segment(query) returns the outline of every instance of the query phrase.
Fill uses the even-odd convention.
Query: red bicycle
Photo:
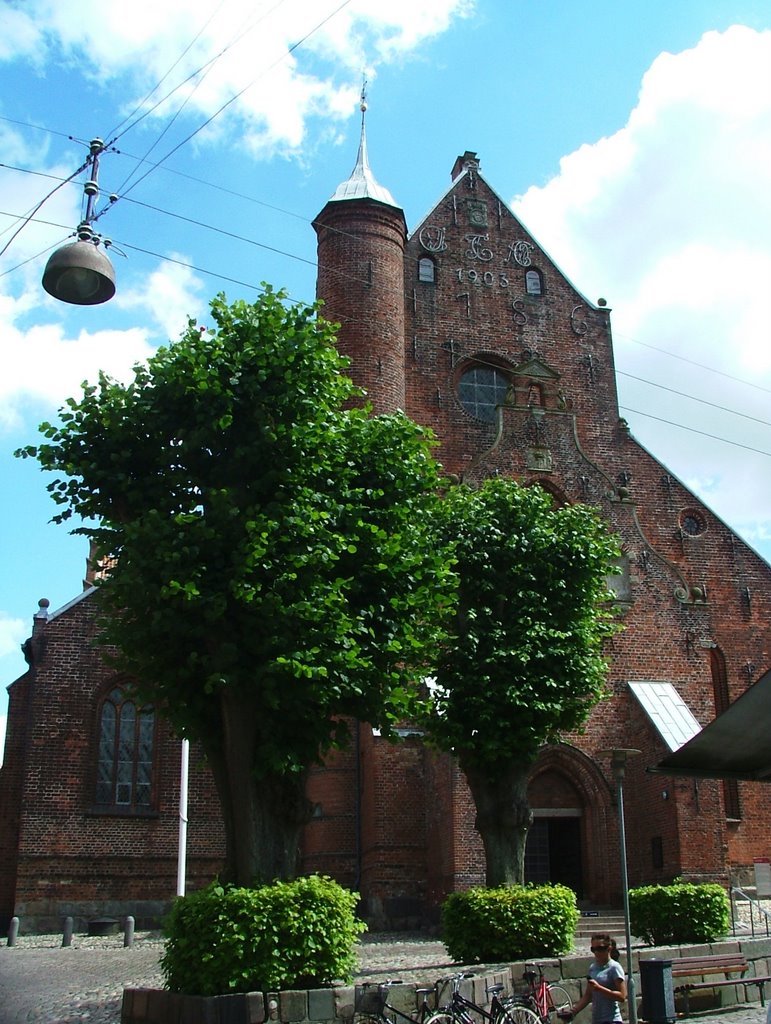
[[[568,992],[560,984],[551,984],[546,979],[540,964],[527,964],[523,977],[528,986],[524,996],[528,1004],[543,1024],[555,1024],[555,1020],[564,1021],[572,1021],[572,1001]]]

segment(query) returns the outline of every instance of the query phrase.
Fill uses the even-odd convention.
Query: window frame
[[[512,384],[511,374],[504,367],[490,363],[484,363],[479,360],[471,360],[462,367],[457,377],[455,392],[458,401],[466,414],[479,423],[489,425],[494,425],[496,421],[496,412],[505,401],[511,390]],[[478,373],[489,373],[500,379],[505,386],[501,400],[492,402],[481,402],[477,399],[473,401],[464,398],[464,386],[471,375]],[[490,387],[493,392],[493,397],[497,398],[501,391],[501,386],[497,380],[490,384],[474,381],[473,386],[481,388]],[[481,408],[488,408],[492,411],[489,416],[480,416],[477,411]]]
[[[424,253],[417,259],[417,279],[419,283],[436,286],[437,282],[437,268],[436,261],[430,256]],[[431,268],[431,277],[424,276],[423,271],[424,266]]]
[[[158,717],[154,707],[138,701],[129,681],[118,678],[102,689],[96,704],[94,723],[92,769],[90,784],[89,813],[104,816],[140,817],[157,816],[157,791]],[[129,787],[128,799],[118,801],[120,786]],[[105,730],[105,716],[113,716],[109,725],[112,735],[108,736]],[[102,766],[111,761],[111,767],[106,774]],[[105,799],[105,788],[110,790],[110,799]],[[146,799],[140,799],[141,790],[146,791]],[[147,737],[148,722],[150,733]]]

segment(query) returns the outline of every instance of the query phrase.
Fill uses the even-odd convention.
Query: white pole
[[[179,798],[179,831],[176,896],[181,896],[185,895],[187,833],[188,815],[188,777],[189,755],[189,743],[188,739],[183,739],[181,745],[180,793]]]
[[[628,1016],[630,1024],[637,1024],[638,1019],[632,953],[627,863],[624,812],[623,787],[624,771],[625,762],[621,761],[616,767],[617,795],[620,840],[621,852],[622,886],[627,958],[627,976]]]

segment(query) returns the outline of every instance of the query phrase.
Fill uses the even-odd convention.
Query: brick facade
[[[435,431],[445,470],[471,483],[497,473],[544,485],[561,501],[584,501],[596,506],[623,543],[624,573],[618,584],[625,629],[609,644],[611,697],[595,709],[585,731],[545,748],[531,775],[530,801],[535,813],[527,864],[534,878],[567,881],[588,904],[620,904],[618,829],[615,786],[604,750],[620,746],[640,749],[626,771],[625,800],[630,884],[747,876],[754,858],[769,856],[771,792],[767,786],[741,782],[729,792],[722,783],[649,775],[645,770],[669,751],[629,688],[630,681],[670,682],[702,726],[768,669],[771,569],[632,436],[618,413],[609,309],[580,295],[485,181],[474,153],[456,160],[449,190],[408,238],[401,209],[366,183],[327,203],[314,225],[319,239],[318,295],[326,300],[325,315],[341,323],[340,346],[377,411],[400,408]],[[28,649],[31,669],[11,686],[5,761],[0,778],[0,913],[56,923],[61,915],[130,914],[150,918],[173,893],[175,883],[179,744],[161,724],[156,739],[152,811],[144,814],[109,816],[93,808],[98,702],[115,680],[93,642],[98,597],[90,590],[53,616],[41,609]],[[361,724],[350,751],[335,754],[308,782],[314,813],[304,837],[304,869],[325,872],[362,891],[365,911],[374,923],[406,926],[432,917],[446,892],[483,881],[483,860],[469,792],[453,760],[430,752],[415,735],[395,748]],[[223,852],[216,800],[206,769],[192,756],[187,884],[195,886],[215,873]],[[489,418],[461,394],[476,370],[491,371],[504,391]]]

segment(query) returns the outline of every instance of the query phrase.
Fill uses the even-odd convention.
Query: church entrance
[[[578,899],[583,899],[583,879],[581,849],[580,812],[567,810],[557,815],[546,809],[537,811],[528,833],[525,857],[525,881],[536,884],[555,883],[566,885],[574,891]]]

